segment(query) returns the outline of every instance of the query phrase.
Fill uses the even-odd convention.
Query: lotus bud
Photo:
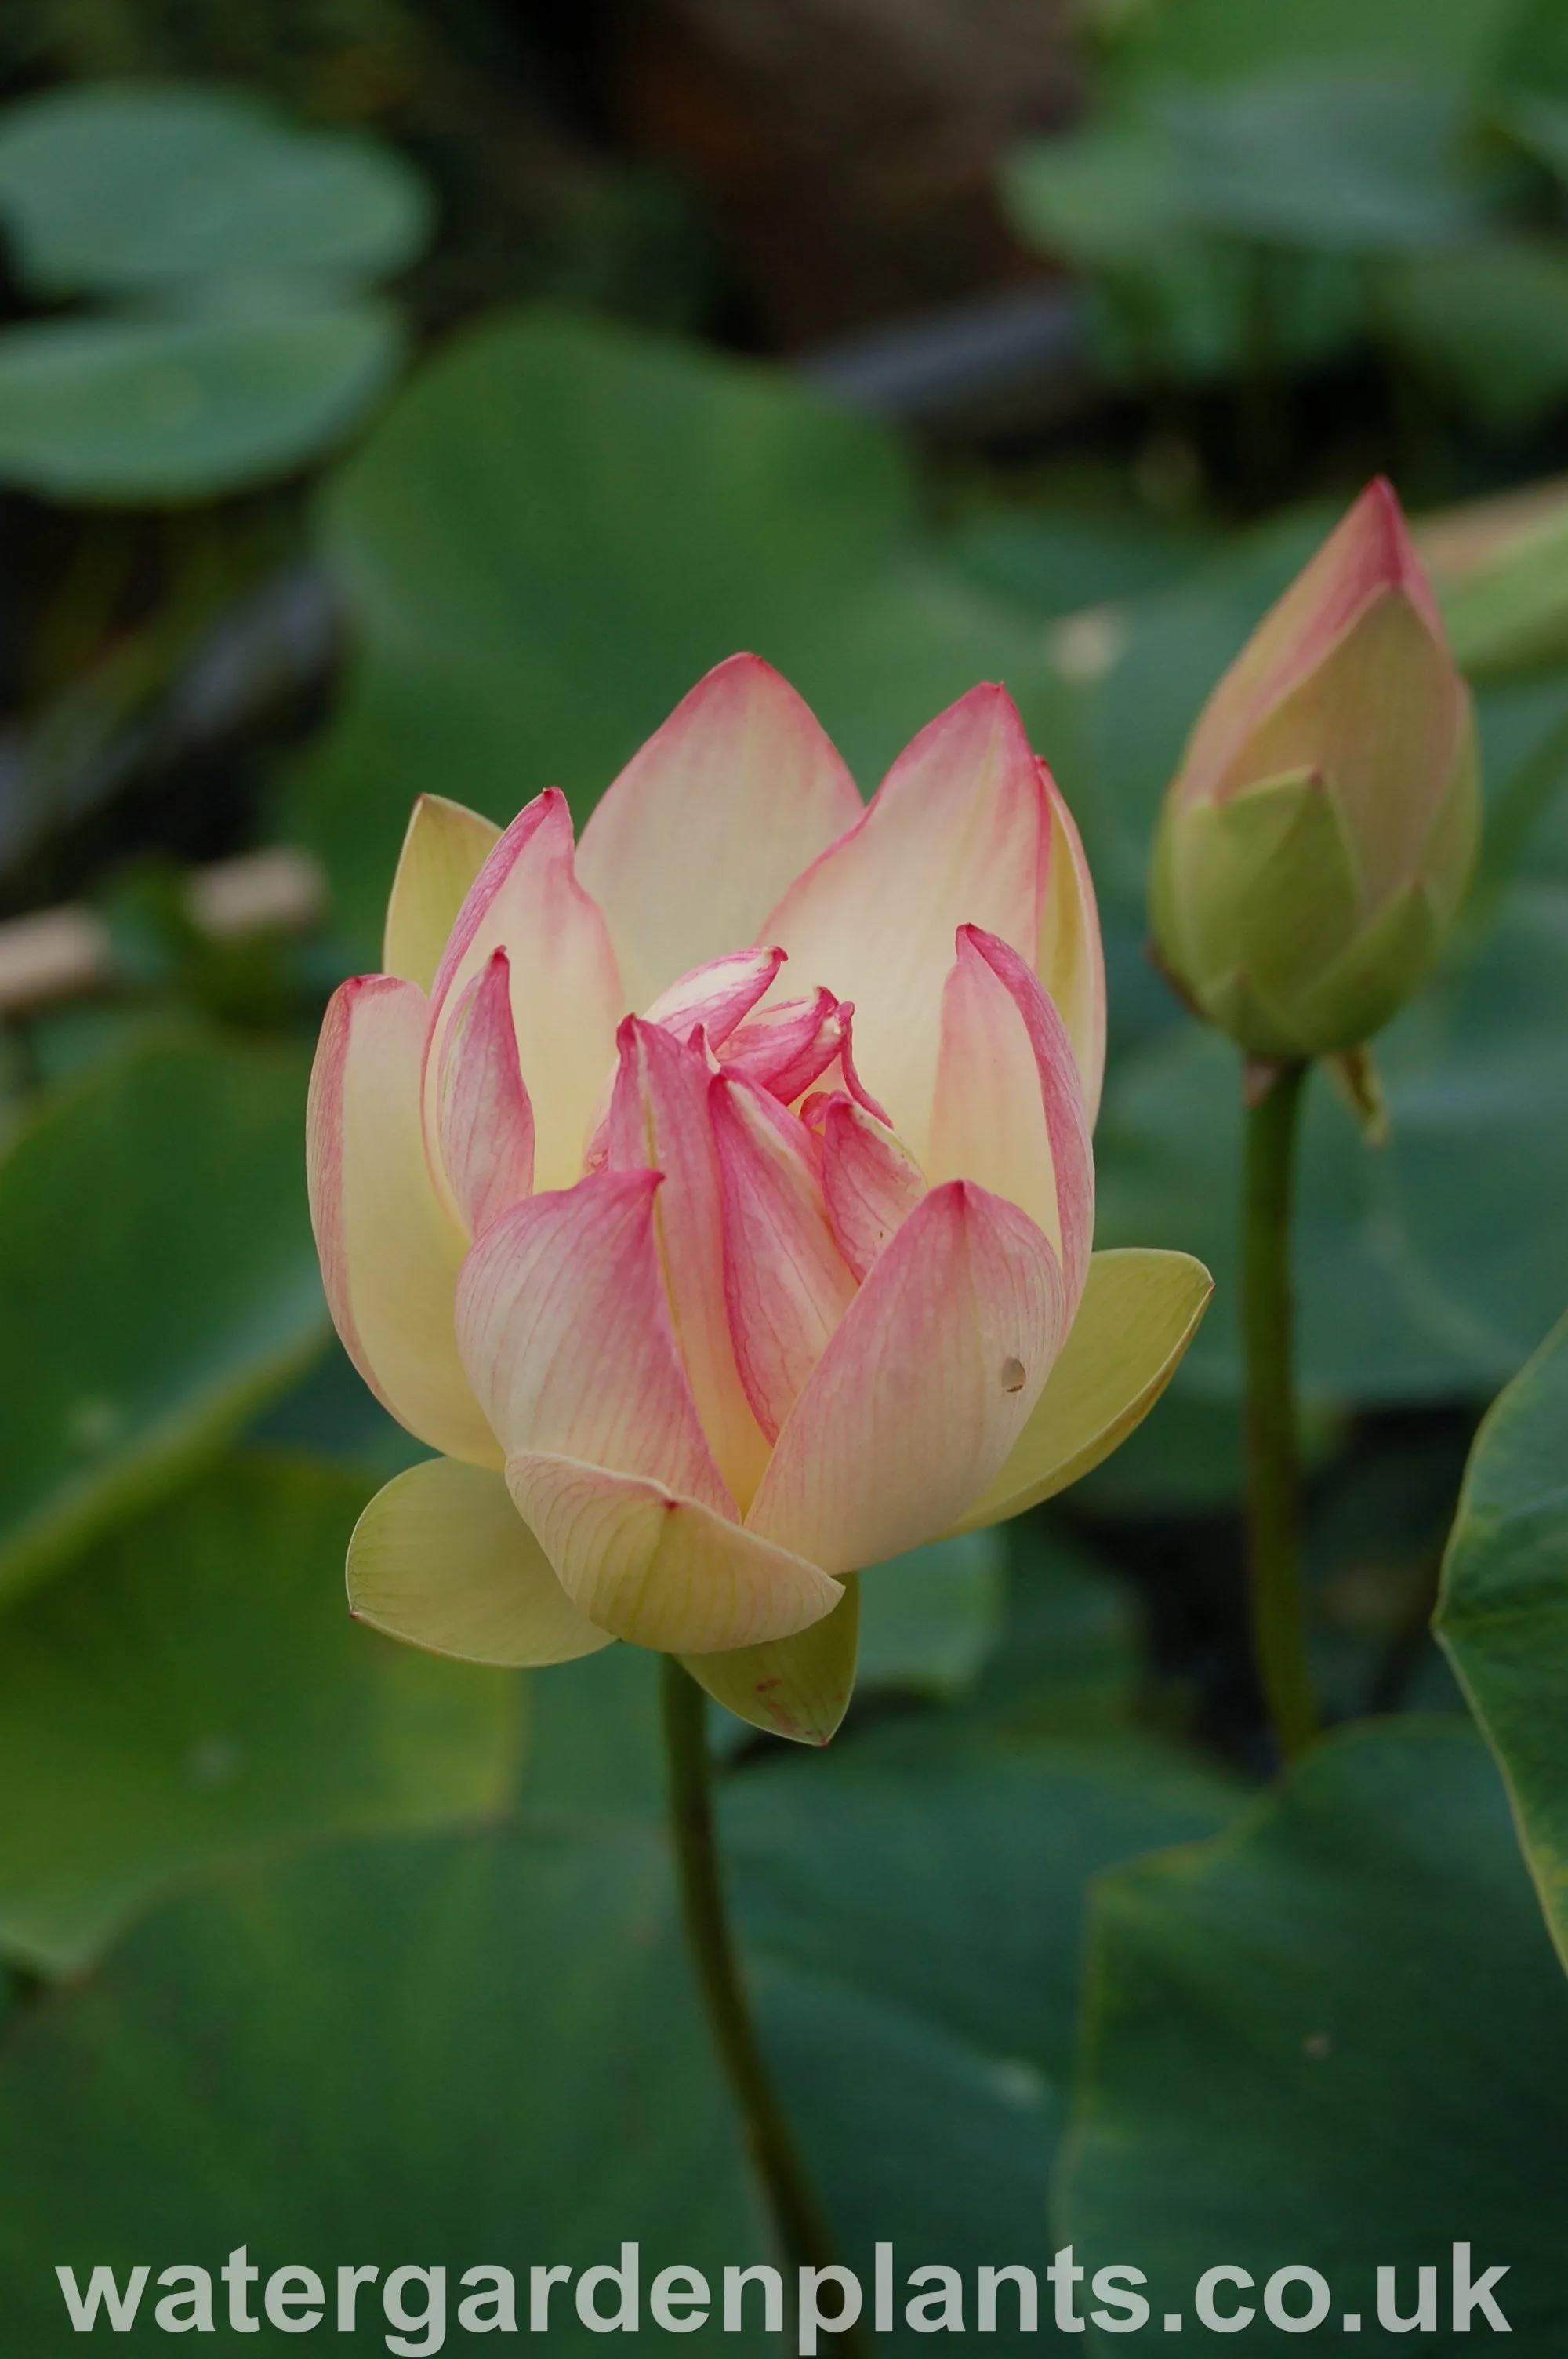
[[[1479,834],[1479,776],[1472,703],[1390,485],[1374,482],[1258,628],[1202,712],[1163,807],[1155,846],[1152,897],[1157,954],[1173,982],[1195,1008],[1256,1057],[1281,1060],[1338,1055],[1359,1047],[1402,1006],[1430,973],[1465,893]]]

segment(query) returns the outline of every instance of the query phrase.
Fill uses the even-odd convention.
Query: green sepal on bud
[[[1152,908],[1158,957],[1183,997],[1254,1057],[1289,1060],[1351,1051],[1388,1022],[1429,974],[1464,897],[1479,832],[1479,774],[1472,708],[1390,488],[1371,487],[1268,617],[1206,706],[1162,809],[1152,860]]]

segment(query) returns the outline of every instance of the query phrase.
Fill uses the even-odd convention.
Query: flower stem
[[[1243,1296],[1246,1373],[1247,1531],[1253,1651],[1261,1690],[1281,1750],[1287,1758],[1303,1746],[1318,1729],[1308,1655],[1299,1561],[1301,1495],[1293,1372],[1291,1226],[1296,1130],[1307,1062],[1249,1066],[1248,1071],[1243,1249]]]
[[[802,2266],[822,2268],[835,2259],[827,2232],[803,2167],[764,2058],[742,1979],[724,1900],[715,1835],[704,1693],[674,1656],[662,1657],[664,1731],[668,1771],[671,1823],[680,1878],[686,1930],[697,1972],[712,2036],[739,2107],[749,2149],[765,2196],[782,2254],[792,2271]],[[835,2338],[840,2351],[853,2351],[858,2338],[849,2332]]]

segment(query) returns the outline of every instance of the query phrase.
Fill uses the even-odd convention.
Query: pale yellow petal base
[[[1149,1249],[1120,1249],[1095,1254],[1075,1322],[1033,1414],[998,1475],[952,1530],[954,1535],[985,1528],[1054,1495],[1097,1466],[1126,1439],[1160,1397],[1193,1338],[1213,1290],[1213,1279],[1201,1263],[1184,1254]]]
[[[842,1599],[829,1614],[806,1629],[784,1639],[715,1654],[681,1656],[685,1668],[707,1692],[739,1718],[762,1730],[803,1744],[825,1745],[841,1724],[853,1690],[857,1662],[860,1614],[859,1577],[845,1575]]]

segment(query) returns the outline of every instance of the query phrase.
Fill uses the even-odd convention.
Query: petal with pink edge
[[[866,1566],[932,1539],[951,1525],[1000,1471],[1042,1391],[1067,1326],[1059,1264],[1045,1236],[1018,1208],[965,1180],[935,1188],[913,1212],[872,1269],[784,1427],[748,1520],[749,1527],[836,1573]]]
[[[501,1474],[438,1457],[406,1470],[376,1495],[361,1516],[349,1545],[346,1580],[353,1616],[409,1645],[470,1662],[516,1668],[544,1667],[592,1654],[613,1642],[568,1599],[541,1547],[519,1514]]]
[[[462,904],[502,832],[493,822],[446,798],[428,794],[418,797],[413,807],[388,904],[384,938],[383,967],[386,973],[413,982],[428,995]]]
[[[822,1199],[816,1142],[801,1123],[753,1083],[718,1076],[710,1084],[710,1103],[722,1183],[727,1307],[737,1365],[759,1426],[773,1440],[855,1296],[857,1281],[835,1242]]]
[[[762,922],[794,877],[859,819],[863,807],[849,773],[806,703],[779,674],[754,655],[732,656],[706,675],[611,785],[585,828],[579,858],[581,879],[606,913],[632,1005],[643,1006],[698,962],[746,944],[773,940]]]
[[[683,1665],[707,1693],[743,1722],[796,1743],[825,1745],[841,1724],[854,1689],[859,1641],[860,1586],[857,1575],[845,1575],[841,1601],[825,1617],[790,1637],[717,1654],[682,1656]]]
[[[508,952],[512,1012],[521,1068],[535,1119],[535,1185],[551,1190],[568,1186],[579,1175],[592,1118],[615,1056],[615,1030],[624,1006],[620,980],[603,917],[576,878],[570,816],[563,796],[552,788],[519,814],[496,844],[462,907],[434,985],[426,1113],[433,1143],[437,1135],[436,1094],[444,1035],[463,991],[499,946]]]
[[[844,1093],[828,1101],[822,1120],[822,1185],[825,1204],[833,1233],[847,1263],[862,1280],[928,1189],[924,1175],[891,1133]]]
[[[1107,999],[1103,946],[1092,879],[1076,821],[1044,763],[1039,769],[1046,797],[1049,832],[1036,971],[1046,994],[1060,1015],[1073,1046],[1081,1082],[1086,1121],[1092,1134],[1100,1102],[1106,1050]]]
[[[1031,960],[1036,955],[1046,839],[1044,798],[1033,752],[1011,699],[998,686],[974,689],[921,732],[896,761],[861,821],[794,885],[761,930],[788,951],[794,973],[854,1003],[855,1059],[866,1084],[915,1158],[924,1163],[940,1037],[942,997],[957,927],[970,921],[1000,937]]]
[[[503,1458],[461,1366],[454,1325],[455,1288],[469,1241],[439,1199],[427,1158],[418,1098],[428,1004],[416,985],[388,975],[351,979],[341,986],[327,1009],[311,1078],[307,1139],[308,1179],[312,1217],[328,1299],[339,1334],[359,1371],[393,1416],[430,1447],[481,1466],[499,1467]]]
[[[842,1587],[816,1566],[654,1481],[548,1455],[522,1454],[508,1461],[507,1484],[568,1594],[596,1624],[633,1643],[659,1650],[703,1655],[790,1636],[832,1611]]]
[[[508,962],[505,951],[498,949],[463,992],[446,1033],[438,1077],[438,1125],[441,1168],[470,1234],[479,1236],[501,1214],[531,1194],[535,1147],[533,1112],[520,1070],[511,1009]]]
[[[699,1027],[712,1048],[719,1049],[769,988],[784,962],[784,953],[776,948],[759,947],[740,951],[708,962],[672,984],[644,1011],[644,1021],[661,1025],[681,1041],[689,1041]]]
[[[782,1103],[790,1106],[818,1080],[843,1050],[849,1037],[849,1016],[825,987],[804,999],[778,1001],[743,1022],[724,1046],[722,1062],[727,1070],[756,1083]]]
[[[1077,1302],[1091,1248],[1094,1215],[1093,1161],[1076,1060],[1065,1027],[1030,966],[1004,943],[970,926],[959,929],[957,956],[944,995],[942,1038],[926,1169],[931,1181],[967,1177],[1020,1206],[1044,1233],[1061,1257],[1070,1309]]]
[[[1077,1316],[1036,1407],[1000,1472],[953,1528],[957,1532],[978,1531],[1054,1495],[1107,1459],[1156,1403],[1180,1363],[1213,1294],[1213,1281],[1204,1266],[1184,1254],[1147,1249],[1121,1249],[1094,1255]]]
[[[535,1196],[509,1212],[478,1242],[464,1266],[458,1291],[457,1330],[463,1363],[508,1457],[538,1451],[654,1481],[727,1516],[735,1510],[706,1442],[672,1329],[654,1235],[654,1204],[660,1176],[645,1170],[596,1174],[566,1191]]]
[[[727,1307],[719,1156],[708,1108],[709,1068],[702,1055],[653,1023],[629,1017],[620,1029],[621,1058],[605,1136],[609,1169],[620,1171],[656,1170],[665,1176],[654,1203],[654,1223],[676,1339],[704,1431],[730,1491],[743,1511],[761,1479],[769,1451],[739,1375]]]

